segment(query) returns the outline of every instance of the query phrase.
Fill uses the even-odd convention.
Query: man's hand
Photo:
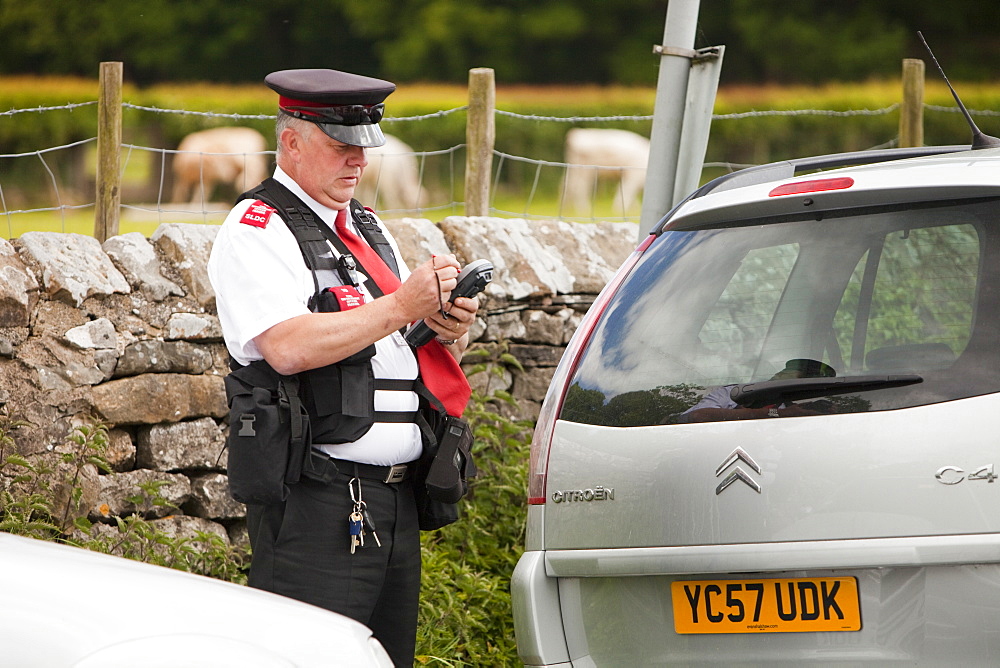
[[[436,334],[446,340],[457,340],[446,348],[459,362],[468,343],[467,333],[478,309],[478,300],[457,298],[457,304],[448,304],[451,292],[456,286],[460,267],[453,255],[437,256],[417,267],[395,292],[356,308],[336,313],[312,313],[300,315],[277,324],[257,336],[254,340],[264,358],[280,373],[288,375],[337,362],[412,322],[424,319]],[[448,319],[441,315],[442,305],[449,314]]]
[[[451,292],[457,284],[457,278],[461,266],[452,254],[433,257],[416,268],[398,290],[392,294],[403,311],[410,315],[410,322],[423,319],[441,310],[450,297]]]
[[[445,315],[438,311],[423,320],[441,339],[450,340],[459,339],[466,335],[475,320],[479,305],[478,298],[467,298],[459,297],[452,303],[445,303],[444,308]]]
[[[456,287],[460,266],[453,255],[431,257],[431,261],[420,266],[414,273],[425,272],[429,265],[440,287],[436,297],[437,301],[429,313],[422,314],[424,323],[436,334],[439,341],[446,342],[447,350],[460,362],[468,343],[468,332],[475,320],[479,306],[478,298],[457,297],[454,302],[449,302],[452,290]]]

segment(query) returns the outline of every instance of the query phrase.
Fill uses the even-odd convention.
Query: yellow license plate
[[[857,579],[853,577],[698,581],[674,581],[671,587],[675,631],[680,634],[720,634],[743,633],[844,631],[861,630],[861,618]]]

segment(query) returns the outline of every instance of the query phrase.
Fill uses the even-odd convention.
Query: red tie
[[[460,418],[471,395],[471,390],[468,380],[455,358],[436,339],[415,349],[423,382],[433,395],[441,402],[447,413]],[[335,222],[335,227],[338,235],[385,295],[396,290],[401,284],[399,279],[371,247],[347,227],[347,210],[339,210]]]

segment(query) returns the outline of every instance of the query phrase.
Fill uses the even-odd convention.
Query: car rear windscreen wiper
[[[730,396],[738,405],[746,407],[762,406],[843,394],[904,386],[923,382],[922,376],[914,374],[898,374],[896,375],[880,375],[827,378],[810,378],[779,380],[772,380],[736,385],[731,391]]]

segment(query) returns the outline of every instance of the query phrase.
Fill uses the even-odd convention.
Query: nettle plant
[[[153,508],[169,505],[159,490],[166,481],[152,481],[139,485],[134,495],[127,500],[137,509],[128,515],[111,517],[112,524],[95,524],[88,519],[89,505],[84,498],[84,478],[112,470],[105,458],[108,446],[107,426],[94,418],[74,428],[56,454],[27,457],[16,452],[12,431],[31,425],[13,419],[5,412],[0,412],[0,531],[61,543],[239,583],[246,582],[247,549],[230,545],[217,535],[199,531],[192,537],[177,537],[158,527],[155,522],[145,519],[145,514]]]
[[[466,354],[465,361],[477,361],[467,372],[468,376],[486,375],[482,389],[475,390],[463,417],[471,424],[475,438],[472,451],[480,474],[470,482],[469,494],[462,500],[460,521],[436,531],[423,533],[423,580],[417,646],[417,662],[424,665],[460,666],[517,665],[509,589],[511,575],[523,548],[526,514],[527,465],[533,422],[507,417],[518,404],[499,381],[511,373],[523,371],[520,362],[509,352],[506,342],[475,347]]]

